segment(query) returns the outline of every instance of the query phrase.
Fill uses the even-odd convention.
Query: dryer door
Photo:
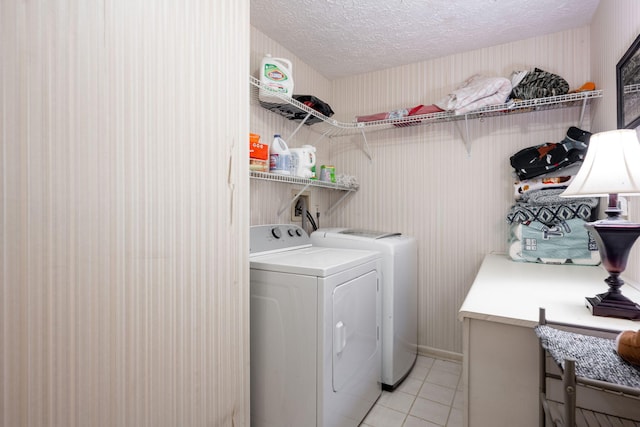
[[[333,390],[337,392],[349,386],[350,382],[362,381],[362,377],[372,363],[376,363],[378,356],[379,331],[377,311],[378,303],[377,295],[378,291],[377,275],[373,270],[335,288],[332,295],[333,315],[333,361]]]

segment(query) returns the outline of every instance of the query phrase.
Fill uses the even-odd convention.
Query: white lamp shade
[[[587,152],[581,167],[569,186],[560,196],[566,197],[605,196],[610,194],[629,195],[640,195],[640,143],[636,130],[621,129],[593,134],[590,138]]]

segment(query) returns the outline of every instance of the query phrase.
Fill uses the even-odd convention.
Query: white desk
[[[567,265],[551,265],[515,262],[504,255],[492,254],[486,256],[468,294],[459,311],[459,317],[463,324],[463,376],[465,383],[465,405],[464,426],[469,427],[538,427],[538,341],[532,328],[538,323],[539,308],[544,307],[549,320],[620,330],[640,328],[640,323],[627,320],[592,316],[585,304],[585,297],[604,292],[608,289],[604,281],[608,274],[602,267]],[[640,303],[640,287],[636,284],[627,282],[622,288],[623,294],[635,301]]]

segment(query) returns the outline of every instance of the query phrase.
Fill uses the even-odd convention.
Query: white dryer
[[[312,245],[339,248],[364,249],[379,251],[382,255],[381,281],[382,285],[382,381],[384,389],[394,389],[410,372],[417,358],[417,303],[418,299],[417,270],[417,242],[415,238],[397,233],[391,233],[343,228],[328,228],[317,230],[311,234]]]
[[[380,295],[379,275],[380,254],[374,251],[339,249],[312,246],[308,235],[299,226],[287,225],[251,226],[250,237],[250,309],[251,425],[255,427],[357,427],[381,394]]]

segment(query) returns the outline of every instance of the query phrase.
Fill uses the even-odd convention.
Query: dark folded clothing
[[[277,113],[291,120],[298,121],[302,121],[309,113],[291,104],[268,103],[260,101],[260,105],[265,108]],[[296,95],[294,94],[292,98],[327,117],[331,117],[334,113],[330,106],[326,103],[314,96],[308,95]],[[323,121],[323,120],[312,115],[305,121],[306,126]]]
[[[543,175],[566,167],[583,160],[587,150],[589,140],[591,133],[580,129],[576,127],[570,127],[567,132],[566,136],[562,141],[555,143],[550,142],[522,149],[510,157],[510,164],[514,169],[520,180],[529,179]]]

